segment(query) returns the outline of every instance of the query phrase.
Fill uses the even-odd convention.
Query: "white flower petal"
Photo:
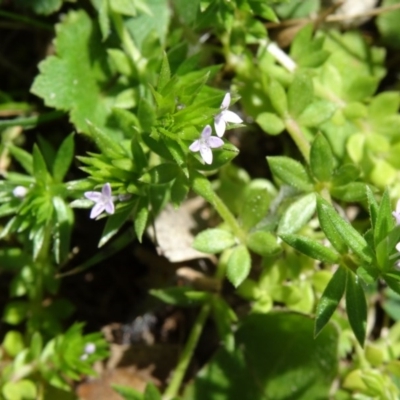
[[[223,114],[222,116],[225,122],[235,123],[238,124],[238,123],[242,123],[243,121],[237,114],[231,111],[227,110],[226,110],[221,114]]]
[[[92,209],[91,211],[90,218],[93,219],[94,219],[101,214],[104,210],[104,208],[105,208],[103,203],[96,203]]]
[[[223,140],[218,137],[213,136],[208,139],[208,143],[207,143],[210,148],[218,148],[222,146],[223,146],[224,143]]]
[[[226,93],[223,100],[221,104],[221,109],[227,109],[229,107],[231,100],[231,96],[229,92],[227,93]]]
[[[115,208],[115,207],[112,200],[111,200],[106,203],[105,203],[104,207],[106,212],[109,214],[114,214]]]
[[[84,196],[88,199],[92,201],[96,202],[100,201],[102,197],[102,193],[95,191],[88,191],[84,193]]]
[[[196,140],[196,141],[192,143],[189,147],[189,151],[190,150],[193,152],[198,152],[200,149],[200,140]]]
[[[102,192],[103,196],[105,196],[107,198],[111,198],[112,190],[111,192],[111,187],[109,183],[105,183],[102,188]]]
[[[207,139],[211,136],[212,130],[211,126],[210,125],[206,125],[203,130],[201,134],[201,138],[203,139]]]
[[[206,147],[205,145],[200,147],[200,153],[202,158],[206,164],[211,164],[212,162],[213,157],[211,149],[207,146]]]
[[[398,243],[397,244],[395,247],[398,252],[400,252],[400,242]]]
[[[215,130],[218,136],[221,137],[224,135],[226,128],[226,124],[223,118],[222,112],[221,114],[219,114],[215,117],[214,122]]]

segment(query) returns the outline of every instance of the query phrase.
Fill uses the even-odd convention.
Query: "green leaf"
[[[394,226],[394,222],[392,214],[392,210],[390,198],[388,190],[386,189],[382,197],[379,207],[378,211],[375,225],[374,230],[374,240],[376,246],[387,236]]]
[[[138,46],[139,50],[143,50],[147,40],[152,33],[156,34],[162,45],[164,45],[166,40],[171,11],[167,0],[146,0],[145,4],[151,13],[144,13],[126,21],[126,26]]]
[[[294,118],[297,119],[300,115],[313,100],[314,95],[313,90],[313,84],[309,75],[305,72],[296,72],[292,83],[289,88],[288,93],[288,106],[290,115]]]
[[[307,192],[312,190],[312,184],[308,175],[304,167],[298,162],[288,157],[282,156],[274,156],[272,157],[267,157],[267,160],[273,174],[277,178],[278,178],[287,184],[294,187],[299,190]]]
[[[286,94],[284,89],[281,84],[277,81],[275,80],[271,80],[269,87],[269,95],[271,102],[272,105],[278,114],[282,117],[286,115],[288,111],[288,107]]]
[[[211,394],[215,394],[212,400],[241,400],[246,399],[259,400],[263,399],[284,400],[297,400],[328,399],[332,384],[337,375],[338,361],[338,330],[330,323],[317,338],[313,339],[313,319],[296,313],[280,312],[267,314],[255,313],[245,318],[240,325],[236,337],[235,351],[228,351],[224,348],[220,349],[186,389],[183,396],[183,400],[202,399],[209,399]]]
[[[2,345],[4,349],[10,357],[14,357],[25,348],[25,346],[22,334],[17,331],[11,330],[6,333],[6,334],[3,340],[3,341]]]
[[[332,185],[336,186],[340,186],[345,185],[349,183],[352,183],[358,179],[360,175],[360,172],[356,166],[352,164],[343,164],[336,170],[335,170],[332,181]]]
[[[271,201],[271,195],[268,189],[263,181],[252,181],[245,190],[243,202],[241,211],[239,215],[243,229],[247,231],[248,230],[253,227],[264,218],[266,217]]]
[[[168,304],[177,306],[188,307],[196,307],[205,303],[210,300],[211,294],[207,292],[201,291],[196,291],[188,287],[170,287],[172,288],[160,289],[153,289],[149,291],[151,295]]]
[[[310,193],[301,197],[292,203],[286,210],[279,221],[278,230],[278,235],[284,234],[288,234],[297,232],[299,230],[311,219],[315,212],[316,208],[316,197],[315,193]]]
[[[347,273],[346,296],[346,308],[350,324],[355,335],[359,343],[363,347],[365,339],[366,332],[367,316],[367,305],[364,291],[361,285],[359,277],[355,275],[350,271],[348,269]]]
[[[45,184],[47,180],[48,174],[47,167],[44,159],[41,152],[40,151],[36,144],[35,144],[33,148],[33,173],[36,180],[39,183]]]
[[[334,247],[341,253],[346,252],[346,247],[348,247],[363,260],[369,264],[372,260],[373,256],[365,239],[347,222],[342,219],[331,205],[318,196],[317,201],[317,206],[318,216],[321,226],[321,227]]]
[[[376,19],[376,23],[379,30],[381,36],[383,40],[387,45],[396,49],[400,49],[400,34],[398,22],[400,17],[400,9],[395,9],[390,12],[379,14]],[[398,4],[398,0],[384,0],[382,3],[382,7],[385,7],[393,5]]]
[[[316,315],[314,333],[314,337],[318,336],[321,331],[328,322],[336,309],[340,301],[343,296],[346,286],[346,271],[343,267],[339,267],[334,274],[330,280],[323,293],[318,303],[316,311]]]
[[[275,256],[281,252],[281,246],[277,242],[276,237],[272,233],[263,231],[258,231],[251,233],[247,236],[246,240],[246,244],[250,250],[251,250],[255,253],[265,257]]]
[[[316,179],[322,182],[326,182],[330,181],[332,176],[335,165],[335,160],[330,146],[327,140],[322,134],[318,134],[315,138],[312,144],[310,152],[310,165],[312,173]]]
[[[154,185],[158,185],[168,183],[175,179],[180,172],[179,167],[175,164],[169,164],[165,163],[154,167],[140,177],[139,181],[150,184]]]
[[[330,101],[324,100],[316,100],[305,108],[306,109],[302,112],[297,121],[301,125],[307,127],[317,127],[326,121],[330,119],[336,110],[336,105]]]
[[[292,234],[282,234],[284,235],[279,235],[283,240],[298,251],[314,259],[316,259],[329,264],[333,264],[339,262],[340,256],[333,250],[310,238],[298,235]]]
[[[185,175],[181,173],[177,177],[174,182],[171,188],[171,201],[174,206],[175,207],[179,207],[186,197],[189,190],[189,184],[188,180]]]
[[[284,131],[285,127],[284,122],[275,114],[267,112],[263,112],[257,116],[256,121],[265,132],[271,135],[275,135],[279,134]]]
[[[17,325],[24,320],[27,316],[28,309],[28,305],[26,301],[12,301],[7,303],[4,309],[3,317],[3,321],[11,325]]]
[[[171,73],[167,55],[168,54],[164,53],[162,62],[161,67],[160,74],[158,80],[157,88],[158,92],[162,93],[162,90],[171,78]]]
[[[29,175],[33,175],[33,158],[31,154],[20,148],[13,145],[9,145],[8,148],[10,152],[13,156]]]
[[[208,229],[198,234],[195,238],[193,243],[193,247],[197,250],[205,253],[214,254],[219,253],[235,244],[235,238],[233,234],[227,231],[220,229],[214,228],[216,229]]]
[[[84,10],[70,11],[56,27],[57,35],[55,42],[56,55],[50,56],[39,64],[40,74],[35,78],[31,92],[44,99],[45,105],[61,110],[69,111],[71,121],[79,132],[89,133],[86,120],[90,120],[94,125],[99,127],[107,134],[117,138],[121,138],[121,132],[108,124],[111,111],[112,98],[106,94],[105,88],[109,87],[114,78],[108,66],[106,48],[101,40],[101,36],[96,24]]]
[[[31,381],[27,379],[22,379],[16,382],[12,381],[6,382],[2,389],[3,394],[7,400],[33,400],[37,398],[37,390],[35,384]]]
[[[74,134],[71,134],[65,138],[57,152],[55,160],[53,166],[53,177],[55,182],[62,182],[68,170],[73,159],[74,153]]]
[[[370,187],[368,185],[366,188],[366,193],[368,201],[368,205],[371,222],[372,227],[374,230],[376,223],[379,208],[373,193]]]
[[[304,52],[308,47],[312,39],[313,30],[314,28],[313,24],[309,23],[300,29],[296,34],[292,42],[290,49],[290,55],[295,59],[300,58],[304,53]]]
[[[366,191],[367,185],[363,182],[354,182],[350,183],[340,186],[332,186],[330,192],[332,197],[348,202],[360,202],[365,201],[366,197]]]
[[[143,400],[143,394],[135,389],[134,388],[120,385],[115,385],[116,384],[112,385],[112,387],[116,392],[122,396],[124,400]]]
[[[116,235],[127,220],[132,211],[132,207],[128,206],[114,214],[108,217],[101,236],[98,246],[99,248],[105,245],[112,237]],[[139,241],[142,239],[140,237]]]
[[[150,382],[148,382],[144,393],[144,400],[161,400],[161,396],[158,390],[154,384]]]
[[[125,155],[123,148],[119,145],[117,141],[113,140],[109,135],[105,134],[103,130],[97,127],[90,121],[86,119],[87,128],[88,126],[87,132],[96,144],[103,154],[111,158],[111,159],[120,157]]]
[[[200,0],[194,0],[190,1],[184,0],[174,0],[173,2],[175,6],[177,12],[180,18],[185,24],[189,25],[195,22],[196,21],[196,17],[198,13],[200,10]]]
[[[251,266],[251,257],[245,245],[239,245],[233,249],[228,259],[226,273],[227,277],[232,284],[237,287],[246,279],[250,272]]]
[[[143,197],[140,197],[137,204],[137,209],[135,218],[134,223],[135,232],[140,243],[142,241],[142,237],[147,225],[149,214],[149,210],[147,198]]]

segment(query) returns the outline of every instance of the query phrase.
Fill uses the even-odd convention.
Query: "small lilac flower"
[[[392,212],[392,214],[395,218],[396,220],[396,224],[399,225],[400,225],[400,200],[397,201],[396,210]]]
[[[241,118],[234,112],[228,110],[231,100],[231,96],[229,92],[227,92],[221,104],[222,111],[217,115],[216,115],[214,119],[215,129],[218,136],[221,137],[224,135],[226,129],[226,125],[228,122],[233,123],[239,123],[243,122]]]
[[[96,345],[93,343],[88,343],[85,345],[84,352],[87,354],[92,354],[94,353],[96,349]]]
[[[113,214],[115,210],[113,201],[114,199],[112,195],[111,187],[109,183],[105,183],[102,188],[101,192],[91,191],[85,192],[84,195],[87,199],[92,200],[95,204],[91,211],[90,218],[93,219],[100,215],[104,210],[109,214]]]
[[[13,190],[13,194],[16,198],[23,199],[26,195],[28,191],[28,189],[23,186],[16,186]]]
[[[206,164],[212,164],[213,155],[212,154],[212,148],[219,148],[224,144],[223,140],[215,136],[211,136],[212,130],[211,126],[207,125],[203,130],[199,139],[192,143],[189,148],[193,152],[200,151],[201,156]]]
[[[89,355],[93,354],[96,350],[96,345],[93,343],[87,343],[84,348],[84,352],[83,353],[80,357],[80,360],[84,361],[87,360]]]

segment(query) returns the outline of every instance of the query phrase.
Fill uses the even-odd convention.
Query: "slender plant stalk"
[[[182,352],[175,370],[171,380],[164,394],[163,398],[167,400],[172,398],[176,396],[178,392],[183,380],[194,351],[196,347],[203,329],[205,323],[209,315],[211,307],[210,303],[208,303],[203,305],[199,313],[193,326],[188,339]]]

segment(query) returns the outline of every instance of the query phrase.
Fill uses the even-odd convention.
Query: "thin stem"
[[[56,119],[60,118],[66,114],[62,111],[54,111],[35,116],[25,117],[9,119],[4,120],[0,120],[0,128],[5,128],[15,126],[22,126],[26,128],[33,128],[42,123],[48,122]]]
[[[12,20],[18,21],[37,28],[43,29],[49,31],[54,31],[54,30],[53,26],[37,20],[18,14],[0,10],[0,16],[8,18]]]
[[[232,231],[239,240],[243,243],[245,242],[246,236],[238,223],[236,219],[230,211],[225,204],[215,192],[212,187],[211,184],[207,178],[198,172],[196,170],[191,177],[192,183],[192,187],[195,192],[201,196],[206,200],[211,203],[220,216],[230,227]]]
[[[287,118],[285,121],[285,125],[287,130],[299,149],[307,163],[309,163],[310,145],[300,127],[295,120],[291,119],[292,118]]]
[[[205,323],[210,313],[211,305],[208,303],[203,305],[197,317],[183,351],[179,359],[178,364],[175,370],[171,380],[164,394],[164,399],[170,399],[174,397],[178,394],[179,389],[184,378],[186,371],[191,359],[194,351],[196,347],[201,334]]]

